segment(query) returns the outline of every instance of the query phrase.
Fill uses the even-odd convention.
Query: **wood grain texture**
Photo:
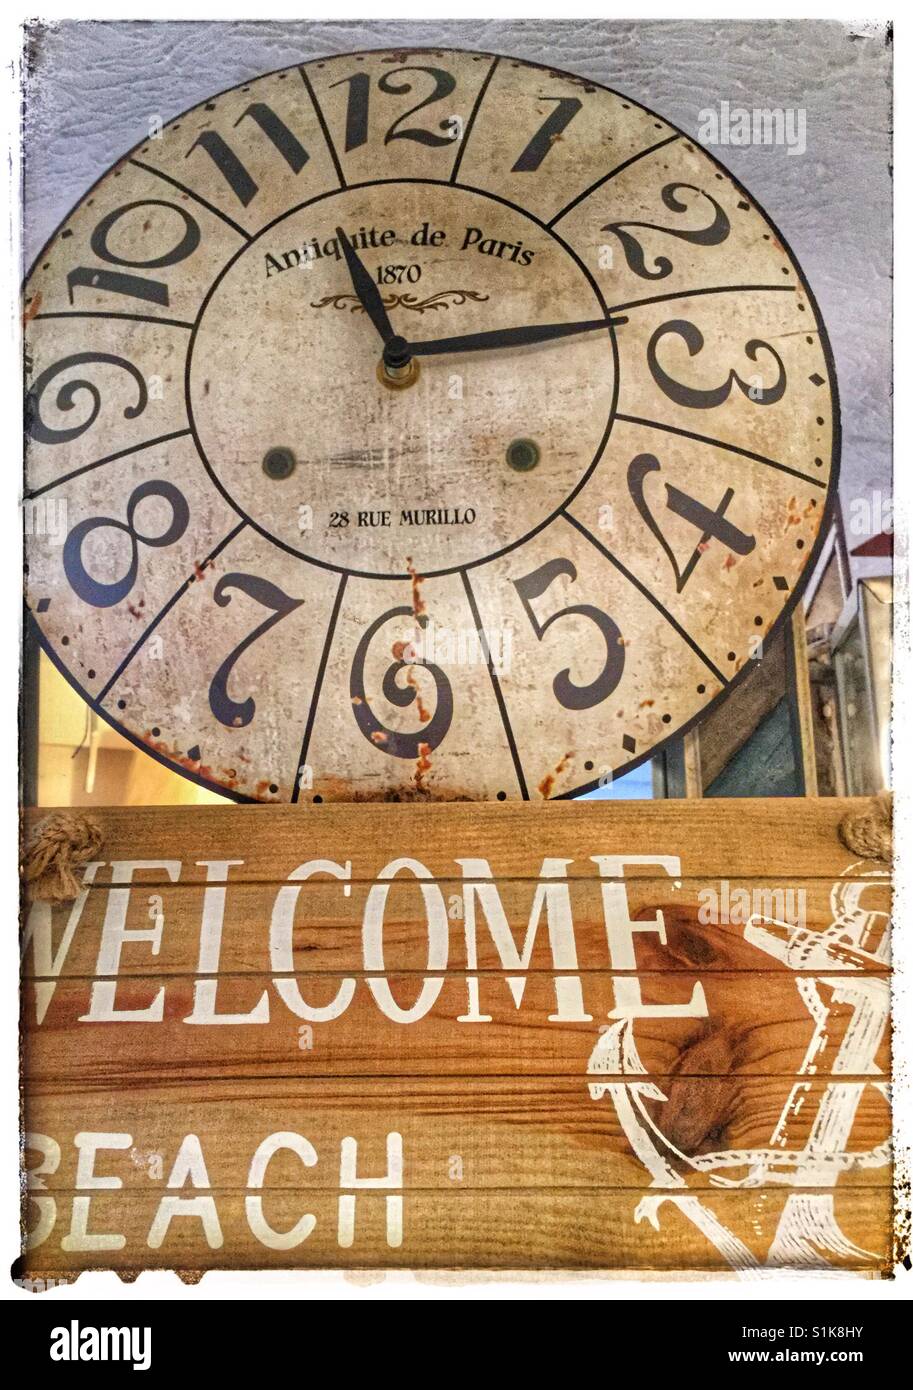
[[[27,1248],[20,1272],[35,1279],[95,1268],[345,1267],[711,1270],[790,1266],[886,1273],[894,1257],[895,1192],[891,1154],[888,866],[853,858],[836,832],[855,802],[703,803],[680,805],[415,806],[99,811],[103,847],[75,906],[27,905],[22,1000]]]

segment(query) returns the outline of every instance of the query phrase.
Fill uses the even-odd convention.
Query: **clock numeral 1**
[[[542,101],[554,101],[556,106],[522,152],[510,172],[532,172],[538,169],[556,141],[582,107],[582,103],[579,98],[557,97],[541,97]]]
[[[256,195],[259,187],[246,167],[219,133],[214,131],[204,131],[185,154],[187,159],[199,146],[208,154],[242,205],[246,208]],[[295,174],[299,173],[309,159],[308,153],[281,118],[266,104],[257,102],[250,104],[234,123],[235,128],[247,117],[254,120]]]
[[[577,578],[577,570],[567,558],[557,558],[549,561],[528,575],[513,581],[536,636],[540,641],[553,623],[569,615],[578,614],[593,622],[603,637],[606,647],[606,659],[602,670],[594,680],[585,686],[578,686],[572,681],[569,668],[559,672],[554,678],[553,689],[558,702],[566,708],[579,710],[591,708],[605,700],[616,688],[624,671],[625,653],[620,629],[610,616],[590,604],[572,605],[551,614],[543,623],[538,620],[532,605],[534,600],[542,595],[560,575],[567,575],[573,583]]]

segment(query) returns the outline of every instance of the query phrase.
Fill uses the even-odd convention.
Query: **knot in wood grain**
[[[61,902],[75,899],[81,887],[74,870],[94,858],[102,847],[102,832],[95,822],[84,816],[59,813],[48,817],[37,826],[33,837],[26,850],[21,867],[22,878],[29,886],[29,894],[34,900]]]
[[[880,859],[890,862],[893,856],[893,796],[889,791],[872,798],[865,807],[846,816],[840,825],[839,832],[842,842],[855,854],[862,858]]]

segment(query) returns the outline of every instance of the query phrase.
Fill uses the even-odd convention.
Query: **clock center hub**
[[[250,241],[231,261],[210,291],[194,335],[188,370],[188,391],[194,434],[210,473],[230,502],[260,531],[288,550],[332,567],[373,575],[431,574],[475,564],[514,546],[549,521],[582,484],[601,454],[611,421],[617,379],[611,329],[530,345],[412,356],[410,344],[530,325],[598,319],[607,309],[590,275],[561,239],[520,209],[482,193],[447,184],[404,180],[343,190],[292,210]],[[379,292],[395,335],[385,346],[359,299],[334,230],[341,226]],[[513,442],[534,437],[538,454],[534,470],[510,463]],[[263,459],[279,441],[297,459],[294,470],[264,470]]]

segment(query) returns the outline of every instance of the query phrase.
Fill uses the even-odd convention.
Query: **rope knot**
[[[42,901],[63,902],[76,899],[81,887],[74,870],[96,857],[102,846],[102,832],[95,822],[84,816],[56,812],[37,826],[25,853],[21,868],[23,880],[30,885],[31,898]]]
[[[852,812],[844,818],[839,829],[840,837],[845,846],[861,858],[880,859],[890,863],[893,857],[893,798],[891,792],[884,792],[871,799],[864,809]]]

